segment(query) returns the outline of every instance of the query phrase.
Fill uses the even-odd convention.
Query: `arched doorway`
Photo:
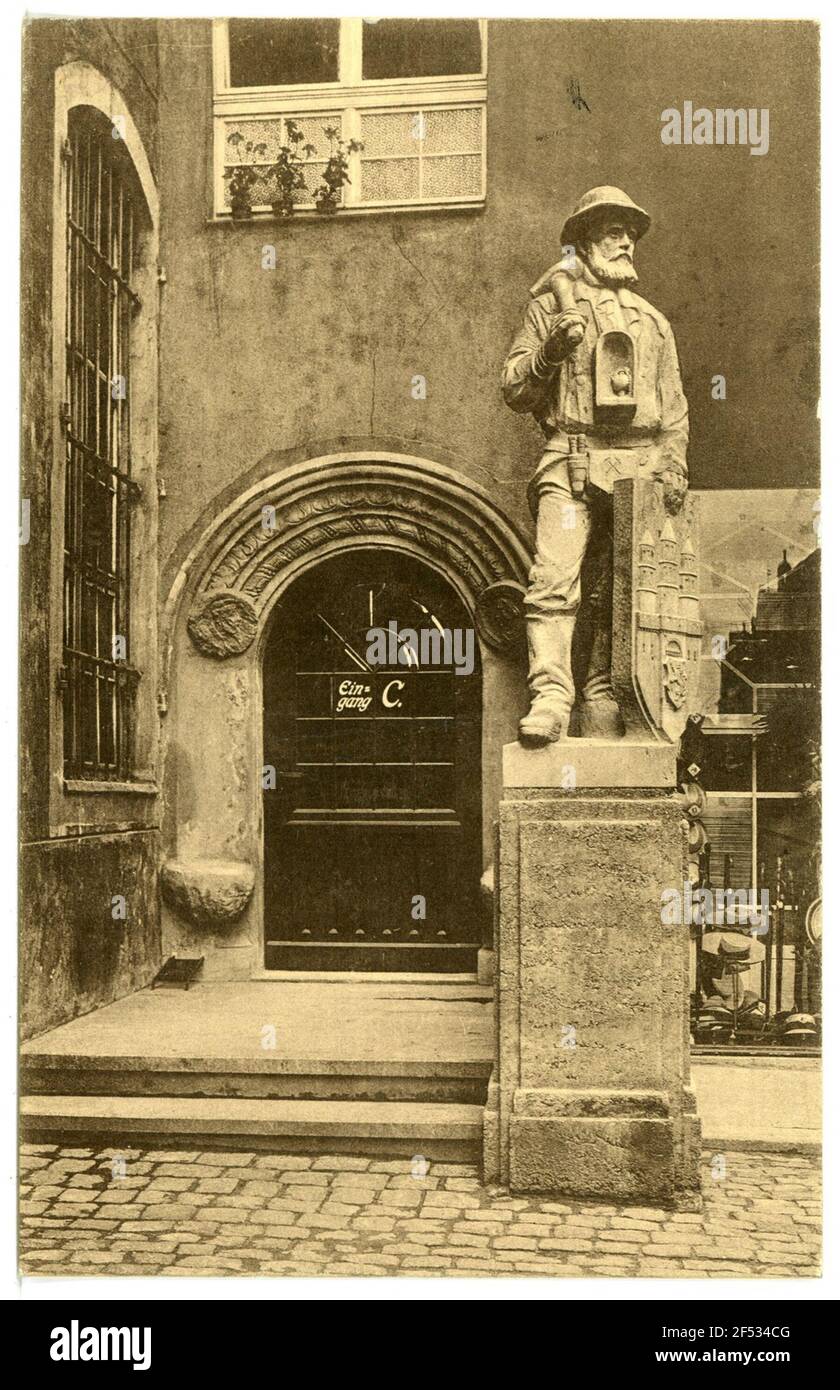
[[[266,968],[371,971],[474,971],[479,934],[478,892],[481,869],[481,660],[469,613],[457,593],[437,571],[415,557],[378,547],[360,547],[330,557],[308,570],[285,590],[271,617],[264,650],[264,904]],[[378,652],[371,646],[371,628],[386,634]]]
[[[194,529],[167,567],[161,671],[163,811],[162,934],[165,951],[204,956],[203,979],[244,980],[265,968],[264,900],[280,896],[269,818],[278,814],[293,792],[290,757],[263,747],[264,671],[271,682],[272,636],[282,645],[281,620],[295,585],[340,555],[399,555],[406,575],[413,560],[425,582],[440,583],[463,624],[473,621],[480,636],[480,677],[454,676],[460,701],[481,697],[481,764],[461,784],[466,816],[427,817],[442,833],[464,826],[469,872],[457,886],[469,898],[458,928],[466,936],[441,938],[425,969],[474,967],[473,887],[491,863],[501,778],[501,748],[514,738],[525,695],[524,644],[515,606],[530,564],[528,546],[502,510],[466,473],[424,457],[397,454],[369,440],[359,450],[331,453],[312,444],[305,460],[292,450],[263,459],[259,477],[234,482]],[[276,806],[264,788],[263,764],[273,762],[278,769]],[[473,873],[472,860],[480,791],[483,853]],[[486,894],[482,894],[483,948],[492,946]],[[413,968],[421,968],[422,956],[412,947]],[[426,930],[431,936],[432,908],[427,902]],[[400,963],[395,949],[388,951],[391,969]],[[306,958],[316,964],[314,945]]]

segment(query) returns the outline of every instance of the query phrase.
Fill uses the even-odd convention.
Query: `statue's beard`
[[[638,276],[630,256],[623,253],[612,259],[606,258],[593,243],[586,249],[585,258],[590,269],[595,277],[603,284],[613,288],[632,285],[638,282]]]

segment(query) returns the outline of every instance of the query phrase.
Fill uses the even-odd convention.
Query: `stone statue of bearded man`
[[[611,684],[611,486],[616,477],[636,476],[662,479],[666,507],[679,510],[687,488],[688,416],[673,333],[665,317],[635,292],[634,247],[650,226],[650,216],[617,187],[598,187],[585,194],[563,226],[564,259],[548,270],[534,286],[525,320],[512,344],[504,366],[502,384],[505,402],[517,413],[532,412],[545,437],[545,447],[528,490],[536,523],[536,551],[525,601],[528,640],[530,709],[519,725],[522,742],[539,745],[567,737],[573,707],[577,710],[577,733],[583,737],[619,739],[625,730]],[[594,580],[586,579],[590,606],[584,651],[576,640],[573,676],[573,636],[582,599],[582,574],[594,570]]]

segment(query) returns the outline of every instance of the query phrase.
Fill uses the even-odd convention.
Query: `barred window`
[[[130,341],[132,318],[139,301],[133,287],[140,197],[129,157],[117,130],[99,111],[82,107],[70,111],[67,146],[66,252],[67,256],[65,438],[65,498],[63,631],[64,768],[66,777],[123,780],[130,774],[133,752],[133,713],[138,673],[131,664],[130,542],[132,494],[130,439],[131,385]]]

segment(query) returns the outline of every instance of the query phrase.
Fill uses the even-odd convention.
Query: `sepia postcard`
[[[550,1281],[579,1280],[685,1282],[751,1281],[760,1302],[780,1280],[821,1280],[822,927],[820,718],[819,129],[820,24],[813,20],[291,16],[26,17],[22,29],[19,1273],[37,1279],[265,1279],[360,1280],[456,1281]],[[53,1360],[106,1359],[105,1329],[66,1326],[54,1334]],[[712,1359],[750,1359],[737,1337]],[[767,1360],[785,1350],[761,1320]]]

